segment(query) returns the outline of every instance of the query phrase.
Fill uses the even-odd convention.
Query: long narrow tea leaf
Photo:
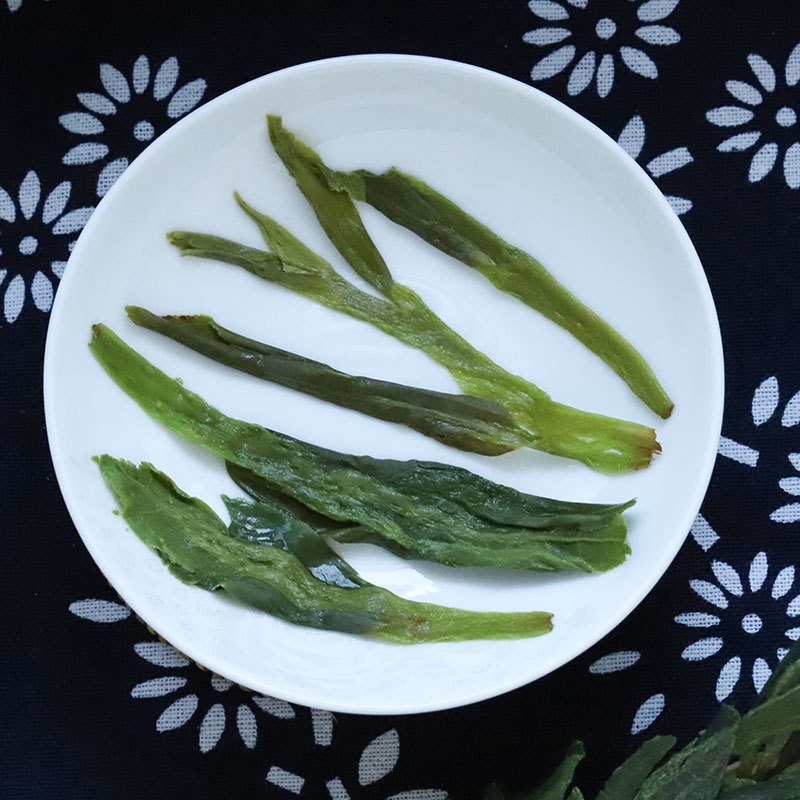
[[[706,737],[700,737],[672,756],[646,779],[635,796],[635,800],[714,800],[719,792],[733,751],[737,728],[737,718],[731,718],[728,724]]]
[[[535,791],[531,794],[526,796],[525,800],[565,800],[571,785],[576,768],[586,754],[582,742],[574,742],[570,747],[567,754],[558,767],[544,783]],[[575,793],[570,793],[568,800],[573,800]]]
[[[347,588],[318,581],[294,554],[283,549],[230,536],[223,521],[203,502],[182,492],[167,476],[148,464],[136,465],[104,455],[95,459],[107,484],[116,497],[126,521],[138,537],[156,551],[176,576],[186,583],[212,591],[222,589],[241,602],[267,612],[292,624],[369,636],[399,643],[458,641],[468,639],[502,639],[538,636],[551,630],[551,615],[543,612],[478,612],[409,601],[371,584]]]
[[[644,358],[618,331],[582,302],[531,255],[507,242],[452,201],[421,180],[394,168],[380,174],[362,170],[347,173],[329,170],[307,146],[298,142],[297,151],[305,169],[311,170],[333,190],[349,194],[353,199],[367,202],[394,222],[410,230],[446,254],[479,271],[499,289],[516,297],[569,332],[585,346],[605,361],[651,409],[665,419],[672,413],[673,403]],[[278,123],[271,122],[271,131]]]
[[[343,454],[317,448],[321,454],[336,458],[337,462],[365,472],[405,492],[416,495],[425,494],[442,499],[453,498],[468,511],[490,523],[534,530],[556,529],[573,530],[591,530],[612,523],[618,515],[633,505],[633,501],[616,504],[586,503],[558,500],[527,494],[487,480],[466,470],[435,462],[411,461],[404,462]],[[328,530],[333,524],[331,519],[298,504],[291,505],[291,499],[280,493],[268,480],[237,464],[227,463],[228,474],[251,497],[270,503],[280,502],[286,510],[316,530]]]
[[[638,750],[617,768],[608,779],[596,800],[632,800],[644,782],[663,758],[675,744],[675,738],[671,736],[657,736],[643,743]]]
[[[512,417],[501,404],[480,397],[439,392],[341,372],[325,364],[240,335],[222,326],[209,316],[158,316],[140,307],[128,306],[125,311],[133,322],[175,340],[216,361],[252,375],[361,412],[374,417],[407,426],[452,447],[485,455],[498,455],[518,448],[522,432],[517,429]]]
[[[184,255],[212,259],[240,266],[262,279],[297,292],[328,307],[370,324],[410,346],[418,348],[449,370],[463,391],[501,404],[510,412],[519,430],[519,445],[581,461],[596,470],[614,473],[647,467],[660,448],[652,428],[646,426],[580,410],[556,402],[535,385],[503,369],[457,334],[429,309],[413,291],[396,283],[392,287],[391,300],[377,297],[362,291],[342,278],[331,266],[276,222],[240,201],[243,208],[258,225],[274,252],[263,251],[207,234],[178,231],[168,233],[168,239]]]
[[[271,143],[313,209],[321,225],[334,245],[359,275],[384,294],[388,293],[394,281],[384,260],[362,223],[360,215],[350,197],[345,193],[331,189],[319,176],[324,166],[318,154],[284,128],[279,117],[269,115],[268,128]]]
[[[737,737],[736,750],[740,757],[740,764],[737,774],[741,777],[756,777],[764,774],[769,775],[777,766],[783,749],[796,731],[800,731],[800,685],[794,685],[785,691],[772,693],[764,702],[759,703],[742,718]]]
[[[276,489],[254,472],[234,464],[227,463],[228,472],[237,484],[253,499],[264,502],[273,507],[278,506],[282,511],[303,522],[314,531],[341,543],[367,543],[379,545],[402,557],[408,558],[417,555],[414,551],[407,549],[362,525],[332,520],[306,506]],[[586,550],[584,555],[593,565],[595,571],[603,571],[618,565],[619,553],[616,548],[605,548],[600,544],[587,543],[582,543]],[[568,524],[568,517],[562,511],[552,516],[553,524]],[[454,494],[456,487],[443,487],[443,498]],[[538,516],[530,520],[533,526],[540,526],[546,519]],[[573,556],[577,555],[581,546],[577,543],[572,543],[570,551]],[[510,520],[506,516],[503,523],[510,524]]]
[[[309,203],[330,240],[355,271],[390,299],[403,294],[405,289],[394,282],[382,255],[372,240],[351,197],[370,202],[391,219],[409,228],[443,251],[479,269],[500,288],[517,296],[575,335],[578,339],[610,364],[642,399],[662,416],[670,416],[672,404],[647,363],[629,342],[561,285],[540,263],[524,252],[510,246],[451,202],[421,182],[400,173],[391,172],[393,184],[387,187],[382,184],[386,177],[363,172],[345,176],[329,169],[315,151],[285,128],[279,115],[267,115],[269,137],[275,151]],[[414,213],[430,215],[414,220]],[[388,194],[391,202],[379,203]],[[264,232],[270,242],[268,230]]]
[[[432,462],[384,460],[338,453],[306,443],[260,426],[228,417],[140,356],[104,325],[95,325],[90,349],[113,380],[152,417],[183,437],[260,476],[274,487],[333,520],[356,522],[412,555],[456,566],[500,566],[547,570],[560,569],[601,570],[620,564],[629,551],[623,512],[631,503],[612,505],[583,504],[540,498],[503,487],[460,468]]]
[[[745,784],[722,790],[718,796],[718,800],[798,800],[800,796],[800,776],[777,776],[768,780]]]

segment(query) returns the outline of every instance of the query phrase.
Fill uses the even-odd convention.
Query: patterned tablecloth
[[[0,795],[6,797],[125,798],[164,797],[475,798],[492,779],[514,790],[537,784],[577,737],[587,744],[580,782],[591,791],[647,735],[672,732],[683,742],[708,721],[721,701],[748,707],[783,654],[800,635],[800,554],[800,366],[792,340],[800,281],[800,8],[784,0],[749,3],[726,0],[409,0],[403,3],[301,0],[290,3],[123,0],[1,0],[0,15],[0,468],[2,671],[0,694]],[[468,707],[410,717],[337,715],[246,692],[195,666],[145,628],[108,586],[82,545],[63,504],[49,458],[42,407],[42,358],[49,313],[73,243],[108,188],[147,144],[190,110],[237,85],[290,64],[365,51],[426,54],[477,64],[531,84],[569,105],[611,135],[650,174],[683,222],[700,255],[717,304],[726,356],[726,406],[716,468],[701,512],[672,567],[634,614],[587,653],[545,679],[498,698]]]

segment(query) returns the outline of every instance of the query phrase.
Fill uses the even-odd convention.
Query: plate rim
[[[82,244],[103,221],[106,208],[112,207],[116,196],[142,167],[144,154],[166,146],[201,115],[213,115],[217,106],[235,100],[236,96],[280,76],[300,75],[342,64],[383,65],[451,70],[468,76],[473,75],[531,96],[598,139],[623,152],[619,145],[599,127],[560,101],[531,85],[484,67],[432,56],[395,53],[368,53],[319,59],[290,66],[256,77],[213,98],[177,121],[138,155],[98,204],[80,235],[70,258],[77,261],[83,249]],[[352,702],[323,706],[332,711],[361,714],[417,714],[459,707],[500,696],[533,682],[560,668],[598,643],[635,610],[656,585],[657,580],[633,596],[588,644],[582,641],[569,651],[557,666],[539,675],[518,675],[516,680],[495,686],[485,693],[457,694],[446,701],[404,706],[364,707],[355,697]],[[721,432],[725,395],[725,371],[721,332],[712,293],[698,255],[687,232],[656,185],[634,159],[629,159],[630,169],[640,175],[640,182],[652,197],[659,199],[684,252],[693,263],[695,283],[700,290],[709,340],[716,357],[714,361],[716,396],[714,431],[716,439]],[[56,401],[50,388],[53,377],[53,342],[66,301],[60,302],[69,292],[57,291],[48,323],[45,343],[42,380],[45,422],[49,449],[59,488],[73,524],[90,555],[104,576],[103,561],[76,523],[75,498],[67,496],[61,488],[65,457],[59,451],[51,426]],[[702,463],[698,465],[695,495],[686,505],[684,535],[676,538],[675,546],[663,554],[657,572],[663,577],[686,538],[707,492],[716,459],[716,449],[709,448]],[[240,684],[227,668],[221,670],[184,642],[174,646],[193,661]],[[319,701],[301,692],[281,692],[280,697],[292,703],[319,707]],[[158,622],[147,618],[112,585],[113,591],[160,637]],[[69,263],[59,284],[59,289],[75,280]],[[254,690],[272,694],[272,690],[250,687]]]

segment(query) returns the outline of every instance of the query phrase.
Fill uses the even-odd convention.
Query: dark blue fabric
[[[290,3],[1,0],[0,16],[0,184],[14,200],[27,174],[35,171],[43,198],[63,181],[71,182],[66,211],[96,206],[98,169],[63,162],[65,154],[81,140],[59,121],[80,107],[77,92],[102,92],[98,67],[110,63],[129,76],[139,55],[147,56],[152,71],[172,56],[179,60],[178,86],[203,78],[202,102],[252,78],[292,64],[337,55],[372,52],[416,53],[455,59],[489,68],[536,86],[581,112],[616,139],[624,132],[642,146],[637,159],[646,168],[661,154],[677,150],[678,168],[654,176],[664,193],[683,199],[681,218],[698,251],[716,300],[725,347],[727,392],[721,451],[698,524],[665,577],[629,619],[586,654],[549,677],[507,695],[461,709],[412,717],[317,716],[303,707],[261,709],[243,689],[217,685],[198,667],[152,656],[153,634],[128,613],[86,553],[62,502],[48,455],[40,387],[50,288],[59,283],[49,264],[67,259],[69,235],[53,236],[38,211],[28,223],[0,221],[0,664],[0,796],[17,798],[290,797],[286,782],[305,797],[386,798],[419,789],[408,797],[476,798],[490,780],[518,790],[540,782],[575,738],[584,740],[589,754],[578,775],[590,792],[648,735],[671,732],[684,741],[710,720],[721,699],[746,708],[757,694],[752,672],[775,667],[780,649],[790,647],[800,608],[789,604],[800,592],[799,521],[792,504],[799,492],[800,414],[791,401],[800,388],[800,367],[795,340],[800,276],[800,191],[782,158],[799,138],[800,88],[787,61],[800,39],[800,10],[782,0],[738,4],[717,0],[560,0],[556,2],[416,0],[398,4],[306,0]],[[602,97],[595,80],[578,93],[571,72],[583,53],[615,41],[598,36],[600,20],[613,20],[617,35],[650,56],[658,74],[648,77],[627,67],[616,51],[613,85]],[[562,25],[578,49],[570,65],[541,80],[535,65],[562,45],[536,45],[526,32]],[[196,697],[197,712],[184,724],[159,733],[155,720],[180,695]],[[218,702],[225,708],[226,730],[206,753],[198,742],[200,720]],[[148,699],[131,696],[135,686],[167,675],[186,682],[180,692]],[[714,108],[744,108],[754,119],[739,126],[715,124]],[[680,41],[648,44],[635,31],[647,25],[671,29]],[[249,748],[234,723],[237,712],[257,719],[257,741]],[[759,130],[759,141],[742,151],[719,146],[733,135]],[[718,616],[714,628],[694,628],[675,618],[694,611]],[[727,81],[745,82],[757,90],[761,102],[736,100]],[[81,600],[106,600],[110,622],[97,622]],[[716,585],[725,608],[702,599],[696,580]],[[748,60],[774,68],[775,88],[764,87]],[[769,141],[780,153],[769,172],[767,152],[750,172],[754,154]],[[37,237],[36,264],[18,248],[23,235]],[[722,640],[716,652],[689,649],[704,636]],[[126,141],[128,157],[148,143]],[[371,755],[373,768],[358,776]]]

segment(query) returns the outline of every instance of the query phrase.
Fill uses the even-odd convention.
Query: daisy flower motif
[[[600,98],[606,97],[613,87],[617,67],[621,64],[628,70],[642,77],[656,79],[659,68],[644,48],[672,45],[680,41],[678,32],[663,22],[679,4],[680,0],[647,0],[622,3],[617,0],[530,0],[529,8],[543,24],[523,35],[523,42],[550,50],[532,68],[531,79],[536,82],[548,79],[570,68],[567,89],[569,96],[579,95],[593,83]]]
[[[690,588],[704,604],[702,610],[695,610],[677,615],[674,622],[704,634],[684,648],[681,657],[689,663],[720,656],[724,659],[719,671],[715,689],[716,699],[721,702],[729,696],[746,672],[756,692],[760,692],[772,672],[768,659],[774,654],[774,664],[784,658],[792,642],[800,640],[800,627],[796,618],[800,615],[800,594],[794,596],[796,569],[793,565],[783,567],[771,578],[767,553],[759,552],[750,562],[745,581],[735,568],[723,561],[712,560],[711,569],[716,581],[698,579],[690,581]],[[749,662],[740,654],[755,647],[762,654]]]
[[[38,175],[34,170],[29,170],[13,194],[0,186],[0,290],[3,317],[8,324],[16,321],[28,299],[42,312],[50,312],[54,297],[54,280],[62,277],[70,251],[92,212],[94,207],[84,207],[68,210],[72,186],[69,181],[63,181],[45,193]]]
[[[65,165],[102,164],[96,186],[97,196],[102,197],[139,152],[160,133],[199,104],[206,90],[206,80],[198,78],[178,87],[179,67],[177,57],[168,58],[154,71],[147,56],[141,55],[136,61],[129,76],[111,64],[102,64],[98,70],[102,91],[78,92],[77,99],[85,110],[73,111],[59,117],[60,126],[85,140],[70,148],[61,159]]]
[[[266,695],[252,694],[235,686],[229,680],[210,673],[208,687],[195,687],[195,691],[184,691],[190,682],[187,676],[170,672],[138,684],[130,691],[133,699],[151,699],[174,695],[180,695],[165,707],[156,720],[156,728],[159,734],[186,726],[204,705],[198,729],[198,746],[201,753],[206,753],[214,749],[220,740],[230,717],[234,722],[242,743],[250,750],[256,746],[258,735],[258,722],[255,711],[259,710],[279,719],[295,719],[295,709],[289,703]],[[179,670],[189,667],[193,663],[169,644],[159,641],[144,641],[134,644],[134,651],[148,663],[170,670]]]
[[[184,727],[203,709],[198,728],[198,747],[201,753],[207,753],[216,747],[230,721],[234,723],[240,739],[247,749],[255,749],[258,739],[258,713],[263,712],[275,718],[287,720],[296,718],[295,709],[285,701],[241,689],[225,678],[194,668],[192,662],[169,644],[156,640],[136,642],[133,649],[140,658],[168,672],[135,685],[130,692],[132,699],[147,700],[177,696],[163,708],[155,723],[156,730],[161,733]],[[70,603],[69,611],[79,618],[102,624],[117,623],[132,618],[131,609],[126,605],[100,598],[88,598]],[[316,744],[328,744],[332,735],[333,716],[328,712],[312,710],[312,723]],[[199,676],[208,676],[208,681],[195,679]],[[195,685],[190,687],[190,679]]]
[[[637,115],[631,118],[622,131],[618,139],[618,143],[634,160],[642,162],[645,169],[651,176],[656,181],[662,177],[688,165],[693,161],[693,157],[687,147],[678,147],[664,152],[653,157],[646,156],[642,159],[645,143],[645,126],[641,116]],[[681,215],[689,211],[692,207],[692,203],[689,199],[672,195],[664,195],[676,214]]]
[[[725,87],[735,102],[710,109],[706,114],[707,121],[721,128],[738,129],[719,144],[717,148],[722,153],[751,152],[747,179],[752,183],[760,181],[772,172],[782,154],[781,162],[784,181],[790,189],[800,189],[800,128],[797,124],[800,105],[800,43],[797,43],[778,71],[761,55],[752,53],[746,57],[751,73],[727,81]]]

